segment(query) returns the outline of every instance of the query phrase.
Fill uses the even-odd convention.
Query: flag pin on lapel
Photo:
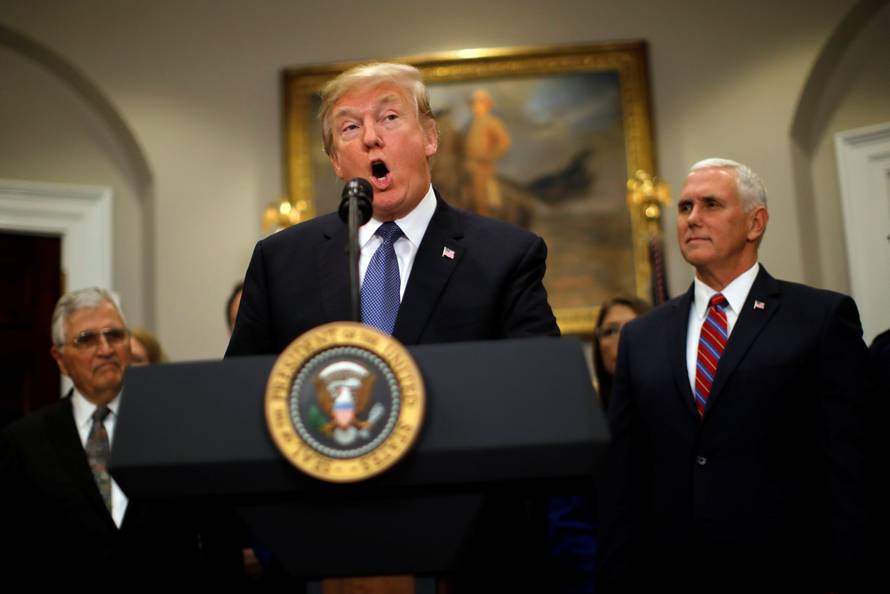
[[[446,246],[444,247],[443,248],[442,257],[444,257],[453,260],[455,257],[455,251]]]
[[[753,306],[754,310],[765,310],[765,303],[761,301],[757,300],[755,300]]]

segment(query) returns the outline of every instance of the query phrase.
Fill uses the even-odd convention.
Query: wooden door
[[[60,373],[50,354],[51,341],[50,332],[52,311],[62,291],[60,262],[61,256],[61,239],[57,236],[41,236],[1,232],[0,237],[0,427],[60,397]]]

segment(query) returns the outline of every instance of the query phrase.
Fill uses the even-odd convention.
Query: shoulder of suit
[[[878,335],[874,338],[870,348],[874,352],[885,351],[890,355],[890,329],[888,329]]]
[[[265,249],[274,249],[281,245],[303,240],[314,241],[319,239],[323,236],[332,234],[338,231],[344,224],[336,213],[321,215],[274,233],[258,241]]]
[[[836,303],[848,299],[852,298],[845,294],[831,290],[814,287],[800,283],[789,281],[777,280],[782,296],[788,298],[798,298],[813,302]]]
[[[37,431],[42,431],[45,425],[46,419],[51,416],[63,413],[67,411],[69,415],[71,410],[69,398],[62,398],[57,401],[40,408],[11,423],[3,429],[3,433],[11,439],[15,439],[18,436],[32,435]]]
[[[461,221],[464,230],[468,236],[475,235],[479,235],[486,236],[491,235],[500,238],[513,238],[527,241],[538,238],[538,235],[526,229],[509,222],[494,218],[481,215],[465,210],[452,207]]]

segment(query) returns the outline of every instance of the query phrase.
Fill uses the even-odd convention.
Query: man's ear
[[[343,180],[342,169],[336,149],[332,147],[329,156],[332,165],[336,176],[341,180]]]
[[[56,362],[58,366],[61,373],[66,376],[69,376],[61,351],[56,345],[51,347],[51,355]]]
[[[768,209],[762,206],[757,206],[749,216],[749,228],[747,236],[748,241],[759,241],[765,232],[769,218]]]
[[[424,124],[423,128],[425,135],[424,151],[427,158],[430,158],[435,155],[438,149],[439,137],[438,129],[435,120],[431,120]]]

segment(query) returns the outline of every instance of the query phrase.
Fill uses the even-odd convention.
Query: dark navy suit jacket
[[[398,314],[393,336],[407,345],[551,335],[560,334],[542,283],[547,248],[540,237],[507,223],[452,208],[437,193],[437,206],[417,253]],[[346,246],[347,228],[336,214],[328,214],[287,229],[258,242],[246,274],[244,289],[235,328],[225,356],[278,353],[299,335],[324,323],[351,319]],[[444,247],[453,251],[453,258],[443,255]]]
[[[540,237],[507,223],[452,208],[437,193],[437,205],[418,250],[400,306],[393,336],[406,345],[560,335],[542,281],[545,272],[546,246]],[[346,227],[336,214],[322,216],[280,232],[257,243],[247,272],[238,317],[225,357],[280,352],[299,335],[321,324],[350,319]],[[527,587],[546,577],[546,538],[544,513],[537,501],[529,501],[522,494],[486,497],[474,534],[465,545],[455,583],[460,591],[477,592]],[[454,253],[452,258],[442,253],[446,248]]]
[[[696,412],[687,372],[686,337],[693,290],[626,325],[621,338],[615,382],[609,414],[613,441],[602,486],[601,518],[603,525],[601,578],[607,591],[645,591],[649,588],[720,592],[750,590],[794,592],[849,591],[859,574],[865,520],[863,476],[864,437],[863,412],[870,394],[866,376],[866,352],[856,305],[848,296],[774,279],[761,267],[721,358],[703,419]]]
[[[211,566],[183,502],[149,502],[130,499],[121,528],[116,526],[105,506],[93,477],[73,418],[71,400],[66,397],[11,424],[0,433],[0,518],[3,565],[7,576],[15,574],[32,585],[88,584],[95,580],[121,587],[152,584],[157,585],[174,583],[198,585],[225,579],[217,566]],[[233,576],[237,569],[229,563]]]

